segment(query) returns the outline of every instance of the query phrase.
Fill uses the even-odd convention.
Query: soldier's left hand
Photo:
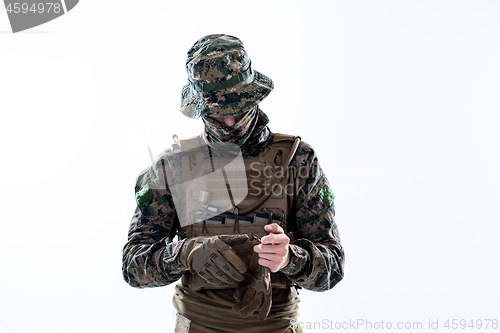
[[[290,239],[284,232],[284,231],[276,222],[265,226],[265,230],[270,234],[261,238],[261,244],[255,246],[254,251],[258,253],[259,257],[258,263],[261,265],[269,268],[271,272],[276,272],[288,265],[290,259],[289,246]]]

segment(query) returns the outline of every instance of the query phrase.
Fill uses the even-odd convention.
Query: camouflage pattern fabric
[[[234,143],[238,146],[244,145],[253,132],[254,128],[257,123],[257,110],[258,106],[255,106],[242,116],[243,117],[233,125],[226,125],[206,115],[202,115],[202,119],[204,124],[206,136],[211,139],[212,144],[210,146],[214,144]]]
[[[297,221],[298,230],[294,230],[295,240],[290,243],[290,263],[281,270],[297,285],[306,289],[317,291],[323,291],[331,289],[344,277],[344,251],[340,241],[340,235],[335,220],[335,212],[333,199],[326,203],[317,195],[323,189],[329,191],[330,187],[328,180],[320,166],[317,156],[311,146],[302,141],[293,160],[293,166],[297,170],[299,182],[299,189],[296,202],[295,217]],[[334,195],[331,193],[330,198]]]
[[[181,112],[191,118],[197,118],[203,114],[221,117],[237,115],[248,111],[265,98],[274,88],[272,80],[251,67],[251,62],[242,42],[237,37],[221,34],[212,34],[199,39],[188,52],[186,66],[189,82],[183,87],[181,95]]]
[[[305,142],[301,142],[291,166],[297,173],[297,190],[293,215],[288,222],[289,229],[295,233],[295,239],[290,245],[290,264],[281,270],[298,286],[315,291],[324,291],[332,288],[342,279],[344,272],[344,254],[335,220],[335,212],[331,188],[312,147]],[[135,192],[140,193],[147,185],[152,195],[146,195],[147,202],[141,199],[144,195],[137,198],[142,202],[136,209],[129,227],[128,240],[123,249],[123,276],[126,282],[135,288],[157,287],[167,285],[178,280],[187,267],[179,262],[179,250],[184,241],[168,242],[167,238],[175,220],[175,209],[170,189],[155,186],[153,173],[163,174],[166,169],[162,164],[164,160],[160,154],[153,168],[149,168],[138,177]],[[328,204],[323,201],[318,194],[328,192],[324,198],[328,198]],[[171,162],[179,166],[180,159]],[[271,142],[274,135],[270,135],[267,142]]]
[[[236,144],[240,147],[243,156],[246,157],[256,156],[267,143],[271,132],[268,126],[269,119],[265,113],[257,105],[248,112],[245,116],[232,126],[228,126],[220,123],[204,115],[202,116],[205,126],[203,137],[206,143],[212,148],[217,149],[218,146],[228,142]]]
[[[288,230],[294,232],[294,239],[290,244],[290,264],[281,270],[297,286],[315,291],[325,291],[331,289],[342,279],[344,272],[344,254],[335,220],[335,213],[331,188],[321,168],[317,157],[312,147],[305,142],[301,142],[290,167],[296,172],[296,194],[294,212],[288,219]],[[165,159],[162,153],[154,164],[154,168],[149,168],[139,176],[135,189],[138,203],[129,228],[128,240],[123,249],[123,277],[128,284],[137,288],[143,288],[164,286],[179,280],[188,267],[180,262],[180,250],[185,241],[170,241],[169,236],[176,217],[175,209],[170,188],[161,188],[155,182],[157,175],[168,170],[162,163]],[[291,332],[290,322],[298,318],[298,298],[295,288],[273,289],[272,304],[269,314],[264,321],[258,322],[258,313],[254,313],[249,317],[243,318],[231,308],[236,302],[233,296],[235,289],[209,289],[194,291],[178,283],[173,299],[173,304],[178,313],[190,319],[190,332],[241,332],[242,328],[250,332]],[[268,138],[263,149],[268,149],[274,137],[273,132]],[[181,169],[181,157],[170,162]],[[212,316],[205,316],[209,310]]]

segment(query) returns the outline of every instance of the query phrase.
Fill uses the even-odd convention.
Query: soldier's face
[[[219,122],[228,126],[232,126],[238,122],[246,113],[242,113],[242,114],[235,116],[220,117],[208,116],[211,118]]]

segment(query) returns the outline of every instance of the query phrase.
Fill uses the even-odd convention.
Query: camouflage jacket
[[[295,238],[290,244],[290,263],[281,270],[299,287],[315,291],[323,291],[331,289],[344,277],[344,252],[335,220],[334,195],[312,147],[305,142],[301,142],[290,166],[296,168],[300,187],[295,199],[294,211],[288,220],[289,231],[293,230]],[[179,261],[179,251],[184,241],[171,241],[169,235],[175,219],[175,207],[169,187],[151,197],[136,196],[138,204],[129,227],[128,240],[123,249],[122,270],[125,281],[133,287],[141,288],[165,286],[178,280],[186,269]],[[139,175],[136,187],[136,194],[143,190],[151,169]],[[161,154],[154,164],[156,171],[162,170]],[[272,134],[267,142],[272,142]]]

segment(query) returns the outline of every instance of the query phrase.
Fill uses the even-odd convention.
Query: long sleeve
[[[186,268],[180,263],[178,254],[183,242],[170,242],[169,236],[175,220],[175,209],[170,191],[164,182],[159,186],[159,181],[149,169],[138,177],[136,188],[136,200],[138,204],[129,227],[128,240],[123,248],[122,267],[123,278],[130,285],[137,288],[156,287],[167,285],[179,279]],[[160,165],[156,170],[163,170]]]
[[[304,288],[317,291],[329,290],[343,278],[344,255],[335,221],[335,213],[333,201],[333,194],[312,147],[302,141],[292,163],[296,172],[293,223],[289,223],[297,226],[294,231],[297,238],[290,244],[290,264],[281,270],[296,284]],[[123,263],[122,270],[125,281],[134,287],[140,288],[164,286],[178,280],[186,269],[179,261],[179,253],[183,242],[167,242],[175,220],[175,208],[170,190],[161,177],[157,177],[163,173],[149,170],[138,176],[136,188],[137,207],[129,228],[128,241],[123,248]],[[164,171],[165,167],[157,162],[154,170]],[[164,186],[158,186],[158,182]]]
[[[317,157],[311,146],[302,142],[294,158],[292,166],[297,173],[296,184],[297,190],[295,204],[295,216],[296,228],[295,233],[297,238],[290,243],[290,263],[280,271],[287,275],[294,283],[303,288],[315,291],[323,291],[331,289],[344,277],[344,252],[335,220],[334,196],[329,183],[320,165]]]

